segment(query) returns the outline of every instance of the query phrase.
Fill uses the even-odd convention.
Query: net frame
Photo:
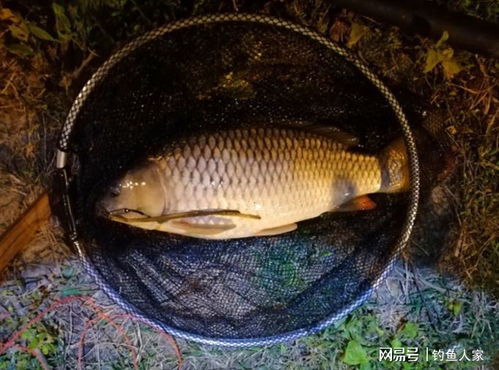
[[[415,141],[407,119],[400,104],[392,93],[381,80],[377,78],[358,57],[309,28],[281,19],[265,15],[236,13],[197,16],[177,21],[151,31],[133,40],[114,53],[94,74],[84,86],[74,101],[62,128],[58,145],[56,160],[56,168],[63,178],[68,178],[69,139],[78,115],[86,100],[96,85],[105,78],[111,69],[129,54],[146,43],[173,31],[194,26],[228,22],[246,22],[270,25],[303,35],[340,55],[355,66],[382,94],[393,111],[401,127],[408,154],[410,173],[410,188],[408,212],[402,231],[395,247],[387,258],[386,268],[374,279],[373,285],[349,305],[342,310],[326,318],[313,327],[296,330],[271,336],[255,338],[212,338],[191,333],[170,326],[162,322],[147,317],[131,303],[125,300],[109,285],[92,264],[79,240],[72,209],[70,197],[65,197],[63,204],[66,220],[70,226],[68,234],[70,242],[77,252],[85,269],[103,291],[122,308],[153,326],[181,338],[205,344],[234,347],[247,347],[274,344],[295,339],[318,332],[344,317],[365,302],[391,271],[397,259],[408,243],[416,217],[420,195],[420,171]],[[65,194],[69,194],[69,182],[66,181],[63,186]]]

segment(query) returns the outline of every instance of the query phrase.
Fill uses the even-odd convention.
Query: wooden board
[[[34,238],[40,227],[48,221],[51,215],[51,211],[49,201],[49,196],[44,192],[30,207],[0,238],[0,273],[8,265],[13,258],[27,246]]]

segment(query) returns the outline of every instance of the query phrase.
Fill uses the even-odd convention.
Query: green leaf
[[[401,342],[398,338],[394,338],[394,339],[390,341],[391,348],[392,347],[402,347],[402,343]]]
[[[345,330],[345,325],[344,325],[347,319],[347,317],[343,317],[343,318],[334,323],[333,326],[336,328],[340,328],[341,330]]]
[[[41,348],[41,350],[44,355],[48,355],[50,352],[50,346],[44,345],[42,345]]]
[[[28,26],[31,33],[36,37],[42,40],[52,41],[56,41],[48,32],[32,23],[28,23]]]
[[[371,366],[370,362],[364,362],[366,363],[361,363],[360,366],[360,370],[371,370]]]
[[[462,307],[463,303],[460,301],[451,300],[448,304],[448,307],[451,312],[456,316],[457,316],[460,314]]]
[[[418,327],[415,323],[411,322],[407,322],[401,332],[401,334],[402,334],[409,338],[415,338],[418,334]]]
[[[37,348],[39,343],[40,343],[40,340],[36,337],[29,343],[28,347],[29,349],[33,349]]]
[[[26,330],[21,334],[21,338],[25,339],[29,341],[31,341],[35,338],[36,334],[36,333],[33,328],[32,330],[31,328]]]
[[[41,345],[41,350],[44,355],[48,355],[51,353],[55,352],[56,348],[53,344],[46,343]]]
[[[62,271],[62,275],[65,279],[69,279],[74,276],[75,272],[73,268],[71,267],[65,267]]]
[[[76,287],[64,286],[61,290],[61,295],[65,297],[66,296],[73,296],[82,295],[83,293],[83,291]]]
[[[368,362],[368,356],[366,350],[357,342],[353,340],[348,342],[343,359],[344,362],[350,365],[355,365],[362,364]]]
[[[402,362],[402,366],[403,370],[409,370],[414,369],[413,364],[414,363],[406,362]]]
[[[27,41],[29,36],[29,30],[27,26],[24,22],[14,25],[9,26],[9,30],[12,36],[17,39],[23,41]]]
[[[52,5],[56,20],[56,28],[58,35],[60,39],[66,41],[71,39],[71,24],[68,18],[65,13],[64,8],[58,4],[54,2]]]
[[[7,44],[6,46],[7,50],[11,53],[19,56],[23,58],[31,57],[34,53],[33,49],[28,45],[23,43],[17,43],[15,44]]]

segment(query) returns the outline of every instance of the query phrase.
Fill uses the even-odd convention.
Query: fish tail
[[[408,159],[406,148],[402,138],[398,138],[391,143],[383,150],[379,156],[381,171],[381,183],[380,192],[387,193],[392,193],[408,191],[410,185]]]

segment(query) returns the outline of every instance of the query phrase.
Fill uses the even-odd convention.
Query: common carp
[[[156,230],[207,239],[225,239],[275,235],[295,230],[299,221],[315,218],[326,212],[371,209],[376,205],[366,195],[379,192],[390,193],[406,191],[410,185],[406,150],[402,139],[397,139],[377,155],[357,154],[343,135],[325,135],[293,128],[256,128],[252,129],[235,129],[193,136],[173,146],[160,156],[148,159],[130,170],[105,194],[99,205],[112,220],[145,229]]]

